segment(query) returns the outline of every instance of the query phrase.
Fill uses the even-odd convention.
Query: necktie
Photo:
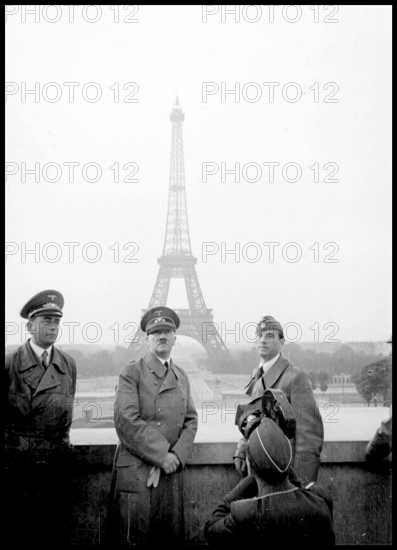
[[[45,350],[44,350],[41,356],[41,360],[42,364],[44,367],[46,369],[48,365],[48,352]]]
[[[168,361],[165,361],[164,366],[168,369],[169,366]]]
[[[255,378],[251,395],[251,398],[255,398],[260,396],[262,395],[265,388],[264,386],[264,382],[262,377],[263,375],[263,369],[262,365],[261,365],[258,370],[257,374]]]

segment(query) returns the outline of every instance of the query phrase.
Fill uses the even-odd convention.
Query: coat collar
[[[38,364],[39,359],[33,351],[28,341],[20,348],[21,356],[21,361],[18,371],[22,372]],[[62,358],[59,352],[55,346],[53,346],[53,353],[52,362],[62,374],[66,373],[62,360]]]
[[[264,376],[264,380],[266,388],[272,387],[287,367],[292,363],[287,359],[280,353],[279,359],[265,372]]]
[[[263,380],[265,385],[265,388],[269,388],[273,386],[284,371],[291,363],[280,352],[280,356],[276,362],[267,370],[263,376]],[[256,382],[260,379],[259,372],[260,365],[253,372],[250,382],[245,386],[246,390],[246,395],[251,395]]]
[[[164,365],[152,352],[149,351],[144,355],[143,360],[147,365],[151,371],[152,371],[160,378],[164,377],[167,371],[167,369]],[[179,378],[179,376],[174,363],[171,358],[168,363],[170,364],[169,369],[172,370],[176,378]]]
[[[143,358],[144,363],[147,365],[151,372],[153,372],[156,376],[160,378],[165,377],[161,386],[159,392],[160,393],[166,390],[174,388],[180,385],[179,376],[172,359],[169,359],[170,365],[167,369],[163,364],[153,353],[148,351]]]

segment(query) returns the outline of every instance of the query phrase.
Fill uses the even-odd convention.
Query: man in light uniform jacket
[[[185,372],[172,361],[171,352],[176,340],[175,333],[180,324],[179,318],[173,310],[164,306],[152,308],[141,319],[141,329],[146,332],[149,351],[138,361],[133,361],[124,366],[120,372],[116,395],[114,416],[116,430],[120,441],[115,453],[111,499],[111,525],[116,541],[121,545],[183,542],[183,468],[193,452],[193,442],[196,434],[198,417],[191,395],[189,381]]]
[[[303,483],[313,482],[317,480],[320,464],[320,456],[323,444],[324,434],[322,419],[316,403],[308,376],[282,355],[281,350],[285,342],[283,329],[280,323],[270,316],[264,316],[257,325],[258,349],[261,359],[260,364],[253,372],[246,393],[252,400],[261,396],[266,389],[279,389],[283,391],[293,408],[296,418],[296,435],[292,442],[293,454],[293,470]],[[246,475],[246,439],[242,438],[239,442],[234,456],[234,460],[237,471],[242,475]]]

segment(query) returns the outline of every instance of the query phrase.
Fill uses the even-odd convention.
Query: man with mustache
[[[181,322],[175,311],[164,306],[151,308],[142,318],[140,326],[146,334],[149,351],[138,361],[133,361],[122,368],[117,385],[114,417],[116,430],[120,441],[115,454],[111,495],[110,528],[116,543],[121,545],[183,543],[183,468],[193,451],[193,442],[196,434],[198,417],[191,395],[189,381],[185,372],[172,361],[171,352],[176,340],[175,333]]]

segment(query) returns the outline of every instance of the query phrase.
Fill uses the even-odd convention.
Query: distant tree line
[[[86,354],[79,350],[70,348],[64,350],[76,360],[78,376],[80,378],[93,378],[105,376],[114,376],[118,375],[123,364],[128,362],[126,347],[116,346],[113,348],[100,350],[100,351],[90,354]]]
[[[60,348],[75,359],[77,366],[77,378],[92,378],[118,375],[123,364],[128,362],[127,348],[121,346],[117,346],[107,349],[101,349],[95,352],[92,352],[89,345],[85,346],[80,345],[80,349],[74,348],[71,346],[62,346],[61,344]],[[14,351],[19,346],[6,346],[6,354]],[[86,352],[81,349],[87,349]]]
[[[363,369],[369,365],[380,365],[386,356],[379,354],[365,354],[359,350],[354,350],[348,345],[341,345],[334,353],[316,352],[312,350],[304,349],[297,343],[287,343],[283,348],[282,354],[288,358],[297,366],[309,374],[313,383],[323,391],[321,387],[331,382],[333,374],[339,374],[343,373],[352,375],[352,382],[359,382],[362,376]],[[111,376],[118,375],[123,364],[129,361],[127,348],[120,346],[100,350],[96,352],[86,352],[68,346],[63,349],[77,361],[78,378],[92,378],[102,376]],[[249,374],[259,364],[259,358],[256,347],[246,350],[231,350],[231,361],[220,362],[212,366],[206,358],[197,360],[197,367],[202,367],[214,373]],[[378,369],[373,379],[378,380]],[[364,382],[360,382],[362,386],[367,387]],[[391,357],[385,360],[391,361]]]
[[[282,351],[283,355],[308,374],[312,372],[317,374],[323,370],[328,377],[327,379],[323,373],[316,382],[317,384],[332,382],[332,374],[350,374],[352,377],[352,383],[356,381],[360,375],[363,368],[369,364],[382,360],[386,356],[376,353],[366,354],[361,351],[357,350],[346,344],[342,344],[334,353],[316,352],[311,349],[304,349],[299,344],[293,343],[286,343]],[[249,350],[240,350],[233,353],[232,358],[234,359],[233,364],[224,363],[218,366],[216,372],[245,373],[250,373],[255,366],[259,364],[259,357],[256,348],[253,347]]]

